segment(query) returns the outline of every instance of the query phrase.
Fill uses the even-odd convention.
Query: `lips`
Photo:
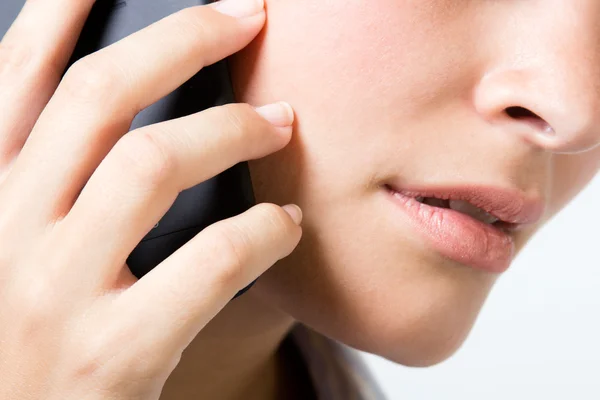
[[[520,191],[493,187],[478,187],[444,188],[414,190],[406,190],[398,189],[391,185],[390,189],[409,197],[430,197],[447,200],[460,200],[465,201],[481,209],[499,219],[505,222],[517,225],[531,224],[536,222],[540,219],[543,209],[543,205],[540,200],[534,197],[528,197]]]
[[[463,264],[489,272],[500,273],[507,270],[514,256],[515,246],[512,233],[524,226],[536,223],[542,217],[544,206],[538,196],[527,195],[523,192],[513,189],[478,186],[419,188],[403,188],[391,182],[384,186],[391,198],[409,218],[414,227],[429,244],[443,256]]]

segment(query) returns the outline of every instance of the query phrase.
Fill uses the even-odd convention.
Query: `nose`
[[[569,0],[564,2],[554,1],[548,8],[559,7],[563,9],[540,15],[514,25],[511,32],[503,31],[503,46],[495,55],[475,88],[473,101],[476,111],[490,123],[505,125],[507,132],[515,133],[533,145],[556,153],[575,153],[588,150],[600,145],[600,51],[600,1],[590,0],[588,9],[574,6],[576,2]]]

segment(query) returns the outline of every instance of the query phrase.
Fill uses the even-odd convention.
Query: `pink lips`
[[[514,237],[508,232],[519,229],[520,225],[536,223],[541,217],[545,205],[537,198],[529,197],[518,191],[497,188],[479,187],[420,189],[403,190],[388,186],[391,197],[403,210],[420,233],[437,252],[450,259],[488,272],[499,273],[506,271],[510,265],[515,253]],[[497,226],[486,224],[460,212],[451,209],[434,207],[420,202],[414,198],[418,196],[467,201],[503,221],[506,229],[501,229]]]

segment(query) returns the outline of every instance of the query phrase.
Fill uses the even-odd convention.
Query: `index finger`
[[[175,13],[113,44],[77,61],[67,72],[53,97],[39,119],[12,170],[18,179],[7,178],[7,185],[15,196],[47,199],[44,205],[36,208],[37,215],[28,214],[27,218],[43,223],[65,214],[80,191],[106,154],[126,131],[137,113],[171,92],[195,75],[203,67],[214,63],[241,49],[255,37],[264,23],[265,13],[260,0],[227,0],[208,6],[194,6]],[[235,15],[251,14],[251,16],[234,18],[219,11]],[[255,13],[249,8],[243,9],[243,4],[256,6]]]
[[[27,138],[38,117],[57,85],[75,45],[77,38],[95,0],[62,0],[28,1],[23,0],[24,5],[16,18],[2,37],[9,16],[0,14],[0,112],[0,169],[7,169],[17,155]],[[2,5],[0,13],[9,12]]]

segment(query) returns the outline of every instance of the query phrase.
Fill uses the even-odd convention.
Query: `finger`
[[[100,290],[110,287],[132,250],[161,218],[172,205],[179,193],[208,179],[240,162],[265,156],[284,147],[290,141],[293,118],[292,108],[282,102],[259,109],[261,114],[271,119],[271,124],[247,104],[232,104],[214,108],[186,117],[149,126],[133,131],[121,140],[103,161],[82,191],[69,214],[61,221],[62,231],[69,232],[74,253],[81,253],[80,249],[85,249],[85,279]],[[278,129],[273,124],[283,126]]]
[[[41,111],[48,101],[56,87],[72,52],[80,32],[95,0],[48,0],[46,1],[27,1],[0,43],[0,118],[0,171],[4,171],[21,149]]]
[[[120,41],[78,61],[69,70],[42,114],[3,186],[15,202],[24,198],[46,199],[44,203],[31,207],[27,204],[20,204],[23,215],[32,224],[44,225],[63,216],[70,210],[74,200],[97,166],[117,141],[128,129],[137,112],[163,97],[185,82],[204,66],[211,64],[244,47],[258,32],[264,22],[264,12],[261,8],[255,16],[247,18],[235,18],[222,14],[207,6],[198,6],[182,10]],[[242,0],[233,2],[243,4]]]
[[[124,293],[118,301],[126,311],[124,317],[132,322],[132,329],[146,327],[136,338],[136,345],[148,351],[159,348],[169,353],[183,350],[195,336],[232,298],[239,290],[255,279],[276,262],[289,255],[298,244],[302,234],[301,227],[282,208],[272,204],[262,203],[235,217],[217,222],[204,230],[143,277]],[[298,208],[294,217],[300,224],[301,213]]]

